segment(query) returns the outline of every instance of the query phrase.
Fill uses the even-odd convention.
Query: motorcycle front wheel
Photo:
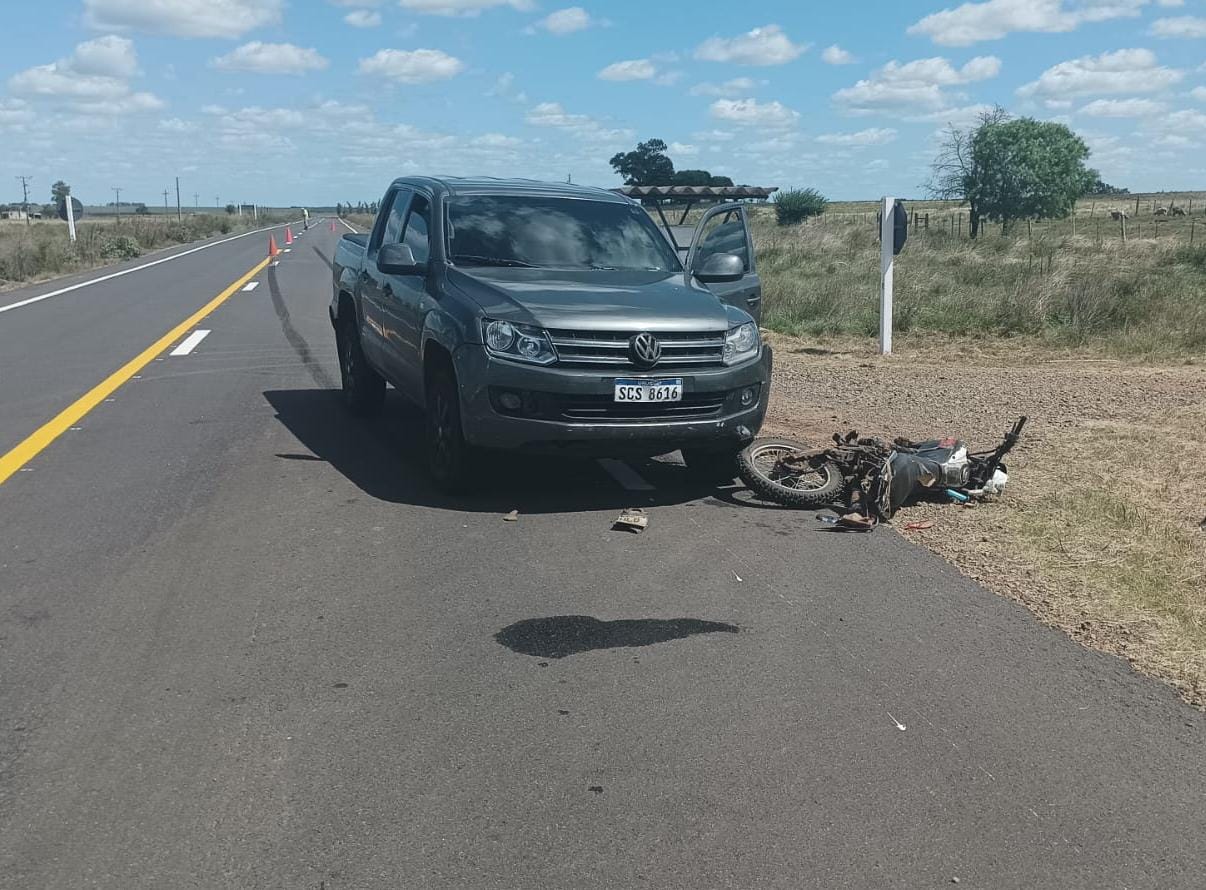
[[[844,482],[839,467],[831,461],[821,457],[804,467],[783,467],[780,461],[810,449],[800,443],[782,439],[758,439],[741,451],[738,458],[738,472],[745,484],[760,497],[788,506],[806,508],[821,508],[835,503],[843,492]]]

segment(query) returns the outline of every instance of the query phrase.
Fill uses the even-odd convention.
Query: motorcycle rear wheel
[[[844,481],[839,467],[827,459],[819,458],[805,471],[776,469],[780,460],[810,449],[800,443],[789,440],[768,438],[756,440],[740,452],[738,459],[738,472],[745,484],[760,497],[788,506],[806,508],[819,508],[831,505],[839,499],[844,487]]]

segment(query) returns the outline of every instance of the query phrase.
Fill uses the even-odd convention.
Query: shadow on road
[[[594,650],[627,647],[642,647],[704,633],[739,633],[737,625],[689,618],[671,619],[641,619],[606,621],[587,616],[558,616],[523,620],[510,625],[494,635],[497,642],[520,654],[557,659]]]
[[[342,404],[338,390],[317,388],[267,391],[263,394],[275,411],[278,419],[314,457],[331,465],[368,495],[379,500],[463,511],[505,513],[516,508],[521,515],[619,509],[630,506],[659,506],[689,502],[716,494],[716,486],[693,479],[682,465],[658,461],[631,461],[632,465],[656,488],[650,491],[626,491],[593,460],[496,452],[486,452],[477,490],[466,496],[445,495],[429,483],[425,467],[422,413],[393,390],[389,391],[385,408],[379,417],[367,421],[350,416]],[[305,457],[284,453],[277,455],[283,460],[300,461]]]

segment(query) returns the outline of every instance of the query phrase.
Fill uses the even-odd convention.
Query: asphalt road
[[[741,490],[692,487],[674,461],[619,466],[503,459],[477,496],[451,501],[428,486],[418,460],[418,415],[394,399],[380,421],[351,421],[338,407],[327,266],[338,236],[321,223],[194,327],[210,331],[188,355],[157,354],[0,485],[0,888],[873,888],[883,887],[1082,888],[1201,887],[1206,869],[1204,718],[1118,660],[1087,652],[886,529],[868,537],[826,533],[807,514],[750,506]],[[0,294],[0,457],[254,268],[265,254],[258,234],[12,310],[2,308],[57,286]],[[651,528],[639,536],[608,531],[618,508],[648,506]]]

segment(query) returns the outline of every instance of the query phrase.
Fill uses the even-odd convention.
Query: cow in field
[[[1120,221],[1129,218],[1127,213],[1125,211],[1115,210],[1110,211],[1111,218],[1115,221]]]
[[[1154,209],[1153,214],[1155,216],[1167,216],[1169,212],[1168,208],[1159,207]]]
[[[1187,216],[1185,208],[1179,207],[1173,207],[1170,212],[1172,216]]]

